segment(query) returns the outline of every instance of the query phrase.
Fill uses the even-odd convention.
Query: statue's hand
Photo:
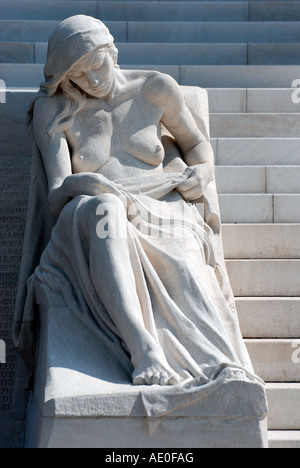
[[[177,190],[185,200],[190,201],[196,201],[200,198],[210,182],[214,181],[214,166],[208,163],[204,163],[194,166],[190,167],[192,170],[190,177],[185,181],[178,185]]]

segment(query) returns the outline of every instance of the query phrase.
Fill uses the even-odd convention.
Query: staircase
[[[225,253],[230,278],[236,298],[242,331],[256,371],[267,383],[267,393],[269,405],[269,439],[271,448],[300,448],[300,104],[296,104],[297,90],[292,88],[293,81],[300,78],[300,1],[169,1],[64,1],[0,0],[0,77],[9,88],[18,88],[28,92],[28,88],[36,88],[42,80],[48,37],[59,20],[80,13],[98,17],[106,23],[114,36],[119,52],[119,64],[125,68],[157,69],[170,74],[181,84],[200,86],[208,89],[210,105],[212,143],[215,151],[217,184],[220,196]]]

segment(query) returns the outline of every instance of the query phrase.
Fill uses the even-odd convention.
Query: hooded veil
[[[191,208],[184,225],[204,248],[203,276],[209,283],[208,288],[201,289],[198,276],[199,296],[191,296],[187,304],[183,306],[181,298],[176,302],[182,278],[180,262],[184,262],[183,252],[168,250],[167,242],[163,248],[128,220],[128,227],[132,258],[135,263],[136,281],[146,323],[159,341],[172,367],[179,373],[181,367],[195,378],[198,371],[203,377],[203,384],[215,378],[226,366],[243,369],[251,374],[253,369],[240,332],[233,298],[226,272],[221,244],[219,210],[214,182],[208,188],[203,198],[206,224]],[[106,346],[113,345],[122,365],[122,359],[128,363],[128,357],[123,350],[118,334],[102,302],[91,285],[91,279],[79,224],[80,212],[85,204],[85,197],[78,197],[70,202],[61,213],[57,225],[48,208],[48,194],[47,179],[41,156],[33,134],[32,169],[28,213],[13,333],[14,341],[29,366],[33,367],[36,347],[38,312],[36,304],[36,284],[41,283],[62,295],[68,308],[83,322],[96,333]],[[106,27],[98,20],[80,15],[64,21],[56,28],[49,41],[47,64],[45,68],[45,79],[29,113],[29,121],[31,121],[36,100],[43,96],[52,96],[61,91],[58,87],[70,69],[85,55],[100,46],[113,46],[113,38]],[[145,179],[142,186],[138,186],[134,181],[124,182],[124,189],[119,192],[137,212],[149,213],[149,199],[157,203],[190,175],[185,168],[176,174],[170,173],[154,181]],[[214,351],[221,342],[224,353],[224,360],[219,356],[211,361],[220,363],[214,368],[207,363],[194,363],[203,351],[202,342]],[[156,271],[154,265],[164,263],[167,269],[172,263],[170,259],[179,265],[172,271],[176,295],[169,294],[159,267]],[[201,319],[201,304],[209,309],[212,318]],[[62,238],[62,224],[71,226],[66,240]],[[146,220],[141,216],[138,225],[143,226]],[[199,327],[191,322],[194,316],[199,322]],[[78,276],[78,264],[85,265]],[[204,336],[206,328],[213,331]],[[193,345],[194,341],[196,350],[193,355]]]

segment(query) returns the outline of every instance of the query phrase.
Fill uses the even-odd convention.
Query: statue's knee
[[[96,210],[97,221],[96,232],[98,237],[102,239],[112,238],[122,238],[126,237],[127,233],[127,217],[125,208],[123,203],[117,196],[109,194],[105,194],[105,196],[101,196],[98,200],[98,204]]]
[[[98,215],[102,215],[106,213],[106,216],[118,217],[122,216],[123,218],[125,214],[125,209],[124,205],[120,199],[120,198],[113,194],[102,194],[93,198],[93,203],[95,206],[97,216]]]
[[[124,210],[124,206],[121,201],[116,195],[103,193],[105,194],[100,194],[96,196],[90,197],[86,200],[83,207],[84,211],[92,215],[99,214],[105,210],[112,214],[116,213],[116,212]]]
[[[127,214],[123,203],[117,196],[110,194],[99,194],[101,195],[87,198],[80,208],[81,212],[79,217],[83,231],[91,233],[96,233],[98,238],[104,239],[111,238],[123,238],[127,232]]]

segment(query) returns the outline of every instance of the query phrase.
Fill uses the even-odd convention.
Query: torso
[[[146,173],[161,174],[164,151],[160,136],[160,120],[162,116],[162,109],[156,99],[152,100],[151,83],[152,72],[137,72],[123,71],[127,80],[126,85],[119,94],[108,103],[101,99],[87,98],[85,106],[76,116],[72,128],[65,133],[71,150],[72,166],[74,173],[87,172],[99,172],[111,180],[119,180],[131,177],[140,177]]]

